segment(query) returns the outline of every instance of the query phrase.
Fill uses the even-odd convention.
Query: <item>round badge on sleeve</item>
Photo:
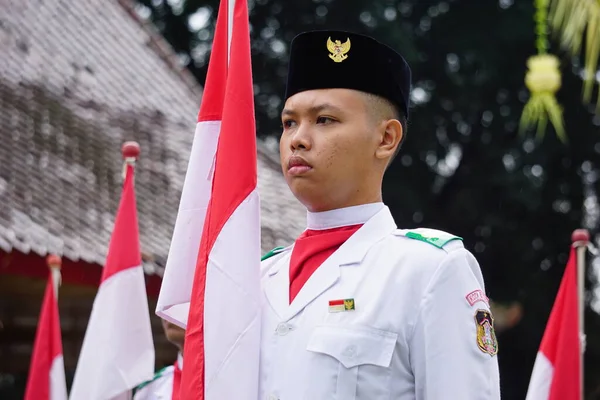
[[[493,317],[490,311],[478,309],[475,314],[475,318],[477,333],[477,345],[481,351],[490,355],[491,356],[495,356],[498,351],[498,344],[493,324]]]

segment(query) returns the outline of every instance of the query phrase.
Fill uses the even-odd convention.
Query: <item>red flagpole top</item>
[[[134,158],[137,159],[140,153],[140,147],[138,143],[134,141],[128,141],[123,144],[122,149],[122,154],[124,159],[130,158]]]
[[[53,254],[49,254],[51,255],[48,255],[46,260],[49,268],[60,268],[62,264],[62,260],[60,256]]]
[[[578,242],[583,244],[584,242],[585,244],[589,243],[590,237],[589,232],[585,229],[578,229],[573,232],[571,237],[572,241],[573,244],[578,243]]]

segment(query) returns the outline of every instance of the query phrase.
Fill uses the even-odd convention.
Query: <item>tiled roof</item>
[[[57,252],[71,259],[103,264],[120,192],[122,165],[120,147],[125,140],[138,140],[142,151],[137,167],[136,186],[142,248],[149,268],[165,265],[188,159],[201,92],[199,87],[187,73],[179,70],[169,47],[152,30],[136,19],[128,2],[112,0],[61,1],[8,0],[0,16],[0,239],[0,249],[42,254]],[[281,174],[276,155],[261,141],[258,154],[259,186],[262,204],[262,251],[292,242],[304,227],[305,211],[290,193]]]

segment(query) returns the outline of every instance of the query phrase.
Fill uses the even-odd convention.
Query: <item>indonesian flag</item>
[[[260,229],[259,198],[257,188],[257,159],[247,1],[221,0],[206,83],[168,260],[157,305],[157,315],[187,329],[184,350],[185,367],[183,371],[180,394],[182,400],[200,399],[205,400],[256,400],[258,395],[258,372],[260,336]]]
[[[51,268],[46,288],[39,320],[37,329],[24,400],[67,400],[67,392],[64,367],[59,314],[57,301],[58,293],[58,284],[60,277],[58,269]]]
[[[136,205],[134,189],[134,174],[133,165],[128,164],[120,203],[99,288],[96,296],[79,357],[70,396],[70,400],[100,400],[129,398],[131,389],[143,382],[152,378],[154,374],[154,349],[144,276],[141,263]]]
[[[580,347],[577,284],[576,250],[572,248],[566,269],[552,310],[546,328],[534,366],[526,399],[531,400],[580,400]]]

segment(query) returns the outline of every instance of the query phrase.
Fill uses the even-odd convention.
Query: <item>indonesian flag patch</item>
[[[330,313],[347,311],[355,310],[355,306],[354,299],[340,299],[338,300],[330,300],[329,303],[329,311]]]

